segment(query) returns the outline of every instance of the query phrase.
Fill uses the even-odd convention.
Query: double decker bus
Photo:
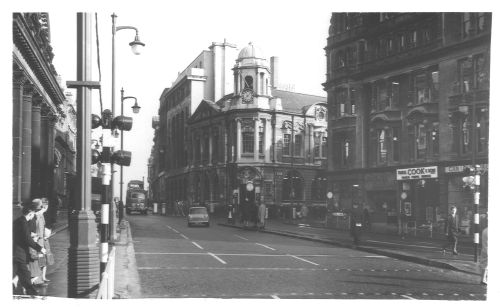
[[[147,192],[144,188],[144,182],[140,180],[132,180],[127,183],[126,204],[125,208],[127,214],[131,214],[133,212],[138,212],[142,214],[147,214]]]

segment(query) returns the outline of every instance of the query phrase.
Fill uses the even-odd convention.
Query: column
[[[228,122],[225,122],[223,126],[223,133],[224,141],[223,139],[224,144],[223,149],[224,159],[224,163],[225,163],[229,162],[228,155],[229,146],[228,139]]]
[[[240,162],[241,158],[241,119],[237,118],[236,121],[237,128],[236,135],[236,157],[236,162]]]
[[[13,184],[13,203],[18,204],[22,201],[21,192],[22,166],[22,152],[23,148],[22,145],[23,123],[22,117],[23,115],[23,86],[27,80],[22,71],[14,71],[13,76],[13,140],[13,172],[12,176]]]
[[[56,168],[54,159],[55,153],[55,135],[56,130],[55,126],[59,119],[59,115],[52,113],[48,113],[47,142],[47,162],[48,172],[47,195],[52,206],[49,206],[49,209],[47,213],[48,217],[46,221],[49,225],[50,224],[56,221],[57,211],[55,204],[57,204],[57,192],[54,187],[55,183],[55,174],[54,169]],[[73,170],[77,162],[73,162],[71,171]],[[68,189],[64,192],[69,192],[68,187],[65,188]],[[75,157],[72,161],[76,161]],[[76,153],[72,154],[76,156]],[[71,193],[75,193],[72,190]],[[69,187],[72,189],[74,187]]]
[[[200,161],[199,165],[203,165],[203,163],[205,155],[204,141],[203,143],[205,135],[202,132],[201,135],[198,141],[199,142],[200,154]]]
[[[196,145],[196,135],[194,131],[193,132],[191,135],[192,139],[192,159],[191,163],[192,167],[194,167],[196,163]]]
[[[323,133],[319,132],[318,131],[319,139],[319,157],[323,157],[323,148],[322,143]]]
[[[208,164],[211,165],[212,165],[213,153],[213,132],[210,128],[209,133],[209,159]]]
[[[32,99],[32,132],[31,136],[32,140],[32,163],[31,161],[32,166],[31,187],[31,191],[32,197],[37,198],[42,197],[41,193],[40,170],[40,160],[41,138],[41,111],[42,97],[36,94]]]
[[[265,120],[264,140],[264,147],[265,161],[266,163],[270,163],[270,159],[271,141],[271,132],[272,134],[271,127],[271,119],[267,118]]]
[[[254,160],[255,162],[259,161],[259,123],[260,119],[258,118],[254,118]]]
[[[21,198],[23,202],[29,201],[31,197],[31,133],[32,115],[32,97],[34,89],[33,85],[25,85],[23,88],[22,126],[22,163],[21,186]]]

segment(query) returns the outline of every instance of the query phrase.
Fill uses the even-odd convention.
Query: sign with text
[[[397,169],[397,180],[406,180],[419,179],[438,178],[438,167],[436,166],[432,166],[428,167],[409,168],[405,169]]]

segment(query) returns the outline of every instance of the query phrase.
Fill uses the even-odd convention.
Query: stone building
[[[478,165],[481,175],[481,210],[486,212],[488,184],[489,73],[491,28],[491,13],[333,13],[326,49],[327,63],[327,79],[323,87],[328,92],[329,118],[329,133],[328,180],[334,195],[334,207],[359,210],[367,207],[374,221],[393,223],[403,215],[415,225],[439,221],[445,216],[450,205],[457,205],[464,230],[472,223],[473,200],[472,193],[463,188],[463,170],[470,165]]]
[[[152,158],[153,164],[162,171],[149,171],[158,176],[152,182],[159,181],[155,197],[159,202],[173,203],[182,199],[190,205],[206,204],[213,211],[223,212],[230,202],[240,209],[260,201],[268,205],[270,218],[290,216],[293,206],[298,210],[303,206],[308,206],[312,215],[326,209],[326,180],[321,172],[326,168],[327,110],[324,97],[302,94],[278,89],[278,58],[271,56],[271,64],[258,48],[251,43],[236,53],[235,45],[224,43],[226,49],[224,61],[204,61],[205,65],[200,64],[199,58],[185,70],[171,88],[165,90],[160,99],[160,115],[155,134],[155,143]],[[219,83],[222,87],[219,95],[205,95],[212,92],[209,88]],[[169,124],[168,120],[178,107],[183,110]],[[212,71],[224,72],[219,78]],[[183,86],[182,94],[175,94]]]
[[[54,55],[50,42],[50,25],[48,13],[13,13],[13,77],[12,81],[13,97],[12,133],[13,149],[13,172],[12,176],[13,190],[14,218],[19,213],[20,205],[37,197],[48,197],[53,205],[49,210],[49,217],[48,222],[54,222],[60,198],[67,196],[66,175],[74,172],[74,159],[75,151],[74,144],[75,132],[74,128],[75,112],[68,104],[67,99],[60,84],[57,73],[52,63]]]

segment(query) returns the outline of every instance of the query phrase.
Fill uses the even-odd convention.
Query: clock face
[[[241,94],[243,102],[248,103],[252,102],[253,100],[253,91],[249,89],[245,89]]]

